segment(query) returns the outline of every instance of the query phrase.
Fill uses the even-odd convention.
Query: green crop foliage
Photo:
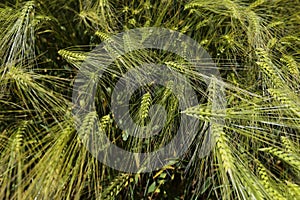
[[[8,0],[0,2],[0,199],[159,199],[271,199],[295,200],[300,197],[300,61],[300,0],[294,0],[146,0],[31,0]],[[202,75],[183,58],[170,53],[151,50],[134,51],[118,57],[105,72],[99,81],[95,99],[96,111],[87,114],[79,131],[75,127],[76,120],[72,117],[72,91],[75,78],[83,62],[94,47],[104,41],[109,42],[112,35],[139,27],[162,27],[183,33],[198,42],[212,57],[221,75],[223,83],[211,76],[211,84],[207,86]],[[130,114],[137,124],[146,125],[150,123],[151,105],[160,104],[167,112],[164,126],[157,135],[149,138],[137,138],[120,129],[114,120],[110,104],[113,89],[116,83],[129,69],[138,68],[145,62],[161,63],[190,80],[199,100],[199,105],[180,110],[178,100],[169,88],[180,87],[172,82],[166,83],[168,87],[162,87],[154,83],[138,89],[130,99]],[[84,146],[86,133],[95,131],[95,122],[99,121],[99,134],[106,134],[114,144],[133,152],[151,152],[167,144],[178,130],[180,115],[186,115],[199,119],[201,123],[196,136],[187,153],[178,160],[173,160],[166,166],[150,173],[125,173],[112,169],[98,161]],[[219,98],[218,88],[222,88],[226,99],[226,108],[214,109],[213,99]],[[209,146],[213,149],[204,157],[203,150]],[[124,45],[129,48],[131,43],[124,37]]]

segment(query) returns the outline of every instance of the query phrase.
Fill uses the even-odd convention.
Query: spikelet
[[[233,184],[235,184],[234,179],[232,173],[234,164],[234,159],[230,148],[228,139],[223,129],[224,127],[224,123],[223,118],[225,117],[224,112],[223,105],[219,105],[222,104],[222,99],[219,99],[219,92],[221,92],[220,87],[217,83],[216,77],[212,77],[210,84],[208,88],[209,93],[208,104],[205,110],[202,111],[206,112],[211,113],[210,116],[210,129],[218,151],[222,162],[222,166],[224,167],[226,173],[228,173],[230,177]],[[205,115],[207,117],[210,115]],[[220,120],[215,120],[218,118]],[[219,117],[223,115],[223,117]]]
[[[63,50],[59,50],[58,53],[61,56],[65,59],[69,61],[83,61],[87,58],[86,57],[83,53],[74,52],[62,49]]]
[[[300,186],[296,184],[286,180],[286,182],[285,180],[288,190],[288,192],[290,195],[291,196],[295,199],[300,197]]]
[[[224,92],[222,86],[218,84],[216,78],[212,77],[210,84],[208,88],[209,93],[208,96],[208,101],[207,105],[200,105],[193,107],[187,108],[186,110],[182,111],[182,113],[195,117],[201,120],[213,122],[217,120],[222,120],[230,115],[230,113],[229,109],[226,109],[222,93]]]
[[[22,168],[23,162],[22,153],[24,144],[23,140],[26,136],[25,135],[26,128],[27,130],[28,121],[25,121],[20,124],[18,129],[14,137],[13,142],[13,146],[15,150],[13,154],[11,154],[16,156],[15,159],[17,163],[17,179],[19,187],[18,191],[17,191],[19,200],[20,199],[22,199]]]
[[[277,26],[279,26],[283,24],[285,22],[281,21],[276,21],[269,23],[267,27],[269,29],[271,29]]]
[[[265,168],[259,161],[257,161],[258,167],[258,173],[260,177],[260,181],[261,183],[264,187],[271,198],[275,200],[283,200],[285,199],[273,186],[272,188],[273,183],[271,181],[266,169]]]
[[[185,26],[179,31],[184,34],[190,29],[190,26]]]
[[[34,12],[35,5],[34,1],[28,1],[24,6],[21,12],[21,17],[17,20],[21,20],[23,24],[25,24],[27,19],[31,16],[29,15]]]
[[[35,5],[34,1],[27,1],[22,10],[22,16],[26,16],[30,14],[34,9]]]
[[[134,18],[132,18],[128,20],[128,23],[134,26],[136,26],[137,22]]]
[[[196,26],[196,30],[198,30],[203,27],[207,25],[210,21],[209,19],[205,19],[203,20],[198,22],[198,24]],[[209,41],[206,39],[204,40],[199,44],[203,45],[207,43]]]
[[[115,199],[120,192],[127,186],[130,180],[130,175],[128,174],[123,173],[114,178],[110,183],[109,187],[104,190],[101,196],[101,199]]]
[[[169,81],[166,83],[166,87],[164,92],[162,96],[163,96],[163,99],[167,99],[172,93],[172,89],[174,88],[174,82],[173,81]]]
[[[143,120],[148,116],[149,108],[151,104],[151,95],[148,91],[147,93],[143,95],[141,103],[140,111],[140,115],[142,121]]]
[[[229,73],[227,76],[227,78],[233,85],[238,86],[239,86],[239,84],[236,76],[235,73]]]
[[[123,35],[124,47],[125,52],[129,52],[135,49],[138,49],[138,47],[134,45],[137,43],[134,41],[136,39],[131,38],[129,34],[130,33],[126,33]]]
[[[242,111],[235,111],[232,109],[217,109],[212,111],[211,106],[212,105],[196,105],[198,106],[188,108],[185,110],[181,112],[187,115],[197,118],[201,120],[210,122],[210,121],[223,119],[227,118],[238,117],[241,112]]]
[[[44,15],[39,15],[35,16],[33,23],[34,28],[35,27],[38,27],[38,25],[43,23],[44,22],[48,21],[52,21],[52,18],[48,16]]]
[[[151,23],[151,19],[147,19],[149,20],[146,20],[145,25],[144,23],[143,27],[150,27]]]
[[[267,47],[269,49],[275,48],[273,47],[278,43],[278,39],[274,37],[275,38],[271,38],[268,42]]]
[[[80,143],[82,143],[87,146],[91,152],[101,151],[108,148],[110,144],[111,143],[107,143],[106,137],[102,134],[106,134],[106,130],[108,129],[108,125],[110,124],[111,120],[110,115],[107,115],[103,116],[99,121],[98,119],[98,115],[96,111],[88,113],[85,117],[84,116],[83,122],[79,128],[78,133],[79,138],[77,138]]]

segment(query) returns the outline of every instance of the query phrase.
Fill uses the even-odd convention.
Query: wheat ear
[[[256,0],[256,1],[252,3],[249,5],[249,9],[253,9],[265,3],[267,1],[265,0]]]
[[[123,173],[125,174],[121,174],[114,178],[110,183],[109,187],[104,190],[101,196],[101,199],[115,199],[120,192],[127,186],[131,179],[130,180],[130,176],[131,175]]]
[[[182,73],[186,72],[185,71],[184,67],[181,65],[177,63],[170,61],[164,63],[167,65],[167,66],[172,68]]]
[[[262,185],[263,185],[267,192],[270,196],[272,199],[279,200],[285,200],[285,198],[271,185],[273,185],[266,169],[259,161],[257,161],[258,167],[258,173],[260,177],[260,181]]]
[[[284,55],[283,56],[280,60],[286,63],[289,71],[290,73],[291,74],[296,77],[299,77],[299,70],[297,62],[296,62],[292,56]]]
[[[269,77],[273,84],[275,88],[281,88],[285,85],[279,74],[278,75],[279,70],[280,69],[276,68],[269,57],[269,54],[265,50],[261,48],[257,48],[257,51],[256,51],[258,58],[257,64],[264,73],[265,74]]]
[[[300,162],[299,158],[298,158],[293,154],[288,153],[276,147],[270,147],[266,148],[261,148],[260,151],[268,152],[268,153],[272,154],[285,162],[294,167],[294,168],[300,172]]]
[[[71,61],[84,61],[86,59],[86,55],[85,55],[82,53],[74,52],[63,49],[61,50],[60,51],[59,49],[58,54],[61,56],[65,59]]]
[[[289,195],[295,199],[300,197],[300,187],[299,185],[286,180],[287,181],[285,181],[288,189],[288,193],[291,194]]]
[[[298,117],[300,117],[299,103],[298,97],[294,96],[292,92],[289,91],[289,89],[277,89],[269,88],[268,91],[271,95],[272,96],[277,100],[284,105]],[[292,97],[293,99],[290,98]]]
[[[151,104],[151,95],[148,91],[147,93],[143,95],[141,103],[140,111],[140,115],[142,121],[143,120],[148,116],[149,108]]]
[[[281,138],[280,138],[284,147],[285,147],[285,150],[289,153],[297,153],[299,150],[299,146],[298,149],[295,145],[297,144],[294,144],[292,140],[285,136],[281,136]]]
[[[103,41],[108,41],[110,39],[110,35],[109,35],[105,33],[100,31],[96,31],[95,34],[97,36]]]

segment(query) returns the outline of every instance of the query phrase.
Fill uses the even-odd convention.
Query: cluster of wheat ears
[[[0,199],[225,199],[280,199],[295,200],[300,198],[300,96],[299,92],[300,74],[300,1],[296,0],[141,0],[65,0],[8,0],[0,4]],[[86,115],[80,128],[76,130],[72,109],[72,91],[75,78],[82,64],[94,47],[104,41],[109,41],[112,35],[128,30],[142,27],[162,27],[182,33],[194,39],[211,55],[221,76],[222,82],[211,76],[211,85],[206,85],[203,78],[195,68],[183,58],[172,53],[149,49],[134,51],[118,57],[105,71],[99,80],[95,100],[96,110]],[[138,89],[130,99],[130,115],[136,123],[142,126],[149,124],[150,105],[159,104],[166,110],[167,115],[164,126],[157,135],[149,138],[134,137],[118,127],[111,112],[111,95],[117,81],[130,69],[138,67],[147,62],[160,63],[181,74],[190,81],[200,103],[185,110],[179,110],[179,101],[170,89],[174,83],[170,82],[164,87],[151,83]],[[93,131],[96,122],[111,142],[131,152],[150,152],[167,144],[177,131],[182,114],[199,119],[199,129],[192,144],[186,154],[168,165],[149,173],[124,173],[106,166],[93,157],[85,147],[81,138]],[[213,109],[213,99],[218,98],[217,87],[222,87],[226,102],[226,108]],[[201,156],[203,149],[209,140],[214,142],[206,156]]]

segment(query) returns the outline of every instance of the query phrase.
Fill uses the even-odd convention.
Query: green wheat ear
[[[266,0],[256,0],[256,1],[252,3],[249,5],[249,9],[253,9],[257,8],[257,7],[262,5],[262,4],[266,3]]]
[[[298,153],[300,150],[299,145],[297,145],[290,139],[286,136],[281,136],[281,140],[283,144],[283,145],[289,154],[290,153]]]
[[[283,55],[283,56],[280,60],[286,63],[289,71],[293,76],[298,77],[299,77],[299,66],[293,57],[288,55]]]
[[[10,15],[4,16],[6,15],[0,17],[3,19],[1,28],[0,39],[1,37],[0,46],[0,55],[3,60],[2,60],[1,64],[7,68],[13,63],[24,63],[25,60],[31,60],[35,55],[34,44],[35,46],[34,33],[34,25],[35,1],[27,1],[21,9],[17,9],[11,10]]]
[[[110,181],[110,185],[105,189],[104,190],[101,195],[101,199],[115,199],[120,192],[125,188],[127,187],[129,182],[130,182],[130,175],[128,174],[119,174],[121,175],[117,175],[114,179]]]
[[[103,131],[105,131],[108,126],[110,123],[111,119],[109,113],[108,115],[104,115],[106,116],[101,117],[100,122],[100,126]]]
[[[267,152],[279,158],[293,167],[300,172],[300,158],[298,157],[294,154],[288,153],[283,150],[276,147],[270,147],[266,148],[263,148],[259,150],[262,151]]]
[[[252,0],[248,1],[226,0],[197,0],[185,1],[165,0],[161,1],[147,0],[136,1],[90,0],[37,0],[10,0],[0,4],[0,183],[0,199],[119,199],[259,199],[300,199],[299,176],[299,121],[300,117],[299,78],[300,43],[299,30],[299,1],[285,0]],[[130,174],[119,173],[97,160],[82,143],[88,141],[99,150],[106,147],[107,141],[88,140],[87,135],[102,139],[105,134],[115,144],[128,150],[150,152],[170,142],[180,125],[180,103],[170,88],[181,88],[176,82],[169,81],[166,89],[155,84],[147,88],[145,94],[135,93],[130,100],[130,115],[147,122],[151,105],[157,103],[167,110],[167,120],[159,134],[149,139],[137,139],[133,137],[122,140],[122,132],[113,119],[108,103],[110,98],[114,85],[125,72],[144,63],[156,61],[165,64],[171,69],[190,79],[197,98],[201,104],[181,112],[200,119],[199,131],[182,161],[174,164],[174,176],[167,176],[167,170],[139,175],[140,179],[133,183]],[[221,103],[212,99],[220,98],[217,81],[207,91],[202,76],[195,69],[201,66],[186,64],[186,59],[152,49],[133,51],[121,56],[114,45],[123,45],[125,50],[135,49],[136,39],[143,42],[152,33],[143,33],[137,39],[125,34],[124,43],[116,44],[110,34],[147,26],[162,27],[183,33],[204,47],[213,58],[222,77],[228,77],[234,85],[225,84],[224,95],[230,97],[225,108],[220,108]],[[97,112],[91,112],[81,119],[82,126],[77,130],[69,108],[73,109],[72,98],[74,76],[90,52],[83,51],[101,42],[107,45],[107,52],[118,58],[105,69],[97,88]],[[204,143],[215,141],[215,145],[206,157],[199,156]],[[152,180],[164,186],[152,193],[147,193],[152,186],[147,184]],[[88,106],[82,92],[79,100],[82,107]],[[180,49],[183,53],[194,53],[186,46]],[[176,184],[185,187],[177,191],[172,189]],[[75,79],[85,87],[86,81]],[[90,74],[96,80],[97,71]],[[157,35],[158,43],[163,35]],[[190,173],[183,177],[185,171]]]
[[[286,182],[285,180],[288,190],[288,192],[292,198],[295,198],[293,199],[299,198],[300,194],[300,187],[299,185],[286,180]]]
[[[269,56],[268,52],[261,48],[257,48],[256,51],[258,58],[257,64],[260,68],[272,82],[274,87],[277,88],[281,88],[285,86],[285,84],[280,75],[279,76],[280,69],[277,68],[273,63],[269,57]]]
[[[262,199],[264,198],[262,187],[260,184],[257,184],[258,181],[256,176],[253,173],[250,167],[245,164],[247,163],[243,163],[235,162],[235,164],[240,172],[240,177],[241,181],[246,188],[247,192],[251,196],[255,197],[257,199]]]
[[[140,109],[140,114],[141,120],[143,120],[147,118],[148,116],[148,114],[151,103],[152,100],[150,92],[148,92],[142,96],[142,99]]]
[[[96,31],[95,34],[97,36],[103,41],[109,41],[110,39],[110,35],[106,33],[100,31]]]
[[[86,59],[86,55],[82,53],[69,51],[64,49],[61,50],[60,51],[59,49],[58,54],[61,56],[65,59],[69,61],[84,61]]]
[[[231,174],[233,170],[234,163],[234,159],[232,155],[232,153],[228,144],[229,142],[224,131],[223,132],[223,127],[224,126],[213,123],[212,125],[211,123],[211,129],[216,145],[217,150],[220,154],[221,161],[224,168],[227,173]]]
[[[285,198],[272,186],[274,185],[272,181],[271,183],[271,178],[270,178],[268,173],[265,167],[258,161],[257,162],[258,168],[258,173],[260,177],[260,181],[261,183],[264,187],[270,197],[270,198],[278,200],[284,200],[287,198]]]
[[[167,66],[172,68],[182,73],[186,72],[185,71],[184,67],[181,65],[177,63],[172,61],[167,61],[169,62],[165,62],[165,63]]]
[[[272,96],[283,105],[287,107],[289,111],[290,110],[293,113],[298,117],[300,117],[300,113],[299,104],[300,106],[299,102],[300,102],[298,97],[294,95],[294,93],[290,91],[291,90],[287,88],[281,89],[275,89],[269,88],[268,91],[271,95]]]

